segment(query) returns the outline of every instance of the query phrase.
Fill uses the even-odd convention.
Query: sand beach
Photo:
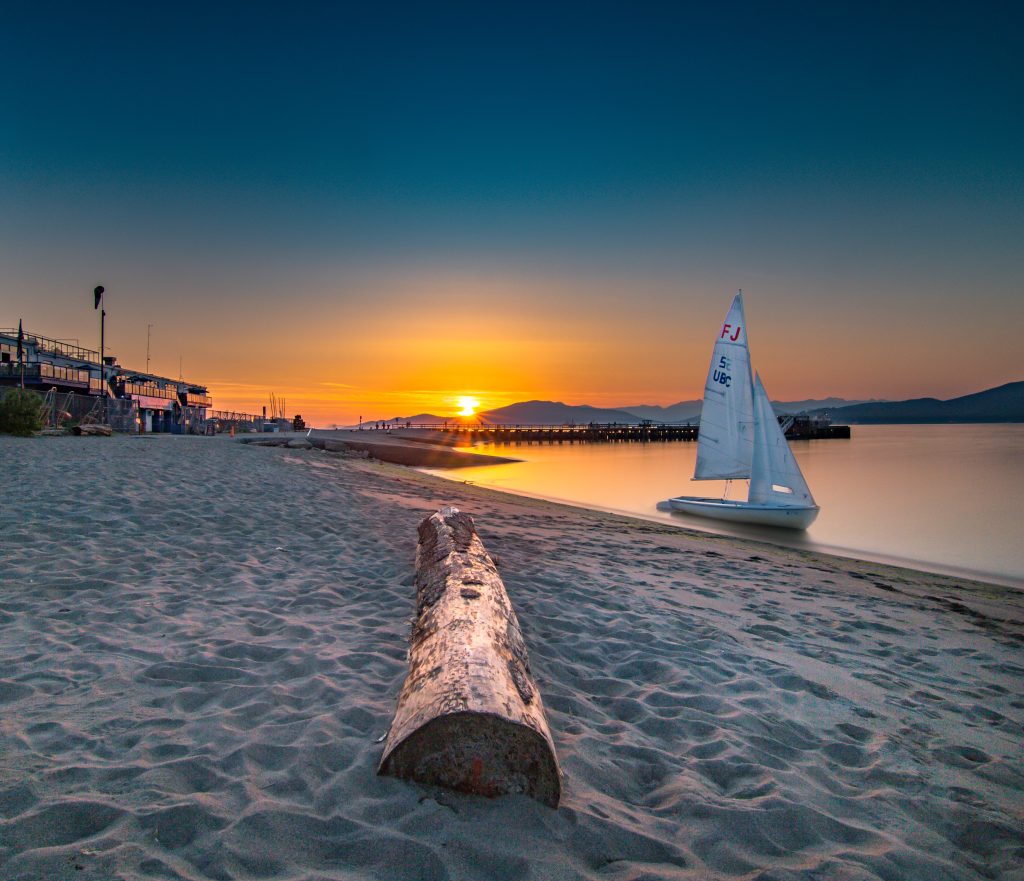
[[[289,445],[293,448],[305,448],[311,446],[325,452],[357,454],[384,462],[414,467],[450,469],[515,462],[517,459],[493,454],[485,455],[466,449],[454,449],[454,441],[444,437],[442,432],[415,434],[411,431],[311,430],[307,432],[294,432],[244,435],[236,439],[241,443],[248,443],[258,446],[282,446]],[[440,441],[430,435],[441,436]]]
[[[758,879],[762,881],[1024,879],[1024,595],[1011,589],[712,535],[457,484],[395,464],[307,449],[245,445],[222,437],[0,438],[0,878],[5,879],[557,879]],[[376,775],[377,763],[406,671],[417,523],[444,504],[472,513],[518,614],[564,775],[562,803],[555,811],[521,795],[484,800]]]

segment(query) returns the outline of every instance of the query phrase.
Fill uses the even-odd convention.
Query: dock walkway
[[[480,425],[438,424],[408,426],[390,425],[390,430],[422,434],[433,434],[438,441],[457,444],[488,443],[575,442],[633,442],[696,441],[700,427],[696,425],[683,425],[648,423],[628,425],[624,424],[546,425]],[[787,429],[786,435],[790,440],[850,438],[850,426],[818,425],[796,422]]]

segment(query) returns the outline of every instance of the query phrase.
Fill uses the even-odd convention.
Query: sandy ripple
[[[778,549],[508,497],[379,464],[205,439],[159,438],[0,440],[3,485],[18,491],[1,509],[0,658],[0,878],[547,879],[980,879],[1024,877],[1024,632],[1020,595],[916,573]],[[555,813],[523,797],[475,800],[374,775],[405,668],[416,522],[432,508],[451,501],[474,513],[486,545],[496,553],[526,636],[566,778],[563,806]]]

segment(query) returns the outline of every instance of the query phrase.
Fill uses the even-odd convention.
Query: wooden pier
[[[474,426],[455,424],[438,424],[409,426],[413,430],[437,432],[458,444],[489,443],[500,444],[546,442],[551,443],[600,442],[657,442],[698,440],[698,425],[678,425],[653,423],[631,424],[593,424],[582,425],[510,425]],[[786,437],[793,440],[850,438],[850,426],[824,425],[797,421],[786,429]],[[390,425],[392,431],[401,432],[405,426]]]
[[[534,425],[510,426],[448,427],[439,430],[455,434],[471,443],[571,442],[660,441],[695,441],[699,430],[696,426],[589,424],[572,426],[546,426]]]
[[[797,422],[785,430],[785,437],[790,440],[850,439],[851,435],[850,425],[808,425]]]

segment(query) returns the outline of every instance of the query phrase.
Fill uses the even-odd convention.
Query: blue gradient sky
[[[123,364],[144,363],[146,324],[154,323],[153,368],[208,381],[219,406],[255,407],[274,389],[323,421],[442,409],[447,398],[470,392],[491,406],[530,396],[604,404],[672,401],[699,396],[713,335],[735,288],[746,289],[754,360],[775,398],[952,396],[1024,377],[1019,338],[1024,320],[1024,73],[1018,47],[1024,16],[1018,5],[713,4],[476,5],[472,4],[53,4],[5,3],[0,43],[3,90],[0,117],[0,321],[56,336],[95,337],[90,288],[102,282],[110,292],[108,336]]]

